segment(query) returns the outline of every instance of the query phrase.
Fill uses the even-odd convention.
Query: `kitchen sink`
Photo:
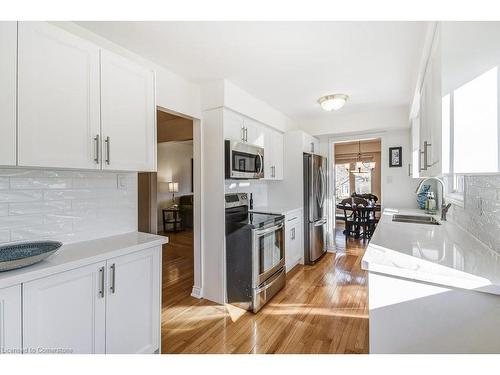
[[[394,214],[392,220],[393,221],[397,222],[401,222],[412,223],[421,224],[440,225],[441,223],[433,217],[432,216],[416,215],[410,215]]]
[[[62,243],[55,241],[34,241],[34,242],[15,244],[0,246],[0,272],[25,267],[41,261],[53,254],[62,246]]]

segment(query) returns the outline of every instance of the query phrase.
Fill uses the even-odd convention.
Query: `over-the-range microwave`
[[[264,148],[250,144],[232,140],[225,140],[225,179],[259,179],[264,177]]]

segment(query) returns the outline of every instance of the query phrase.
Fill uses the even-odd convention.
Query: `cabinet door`
[[[161,297],[160,286],[161,248],[153,248],[147,250],[108,260],[107,264],[109,281],[107,295],[106,320],[106,353],[153,353],[159,349],[160,329],[160,301]]]
[[[245,137],[244,132],[244,121],[243,116],[228,110],[224,110],[223,117],[223,128],[224,138],[230,140],[244,141]]]
[[[283,171],[284,145],[283,134],[277,131],[270,128],[266,128],[265,132],[264,157],[264,161],[265,179],[272,180],[283,180]]]
[[[276,180],[283,180],[284,168],[284,138],[282,133],[278,132],[274,132],[273,151],[274,178]]]
[[[53,349],[67,350],[73,353],[105,353],[105,292],[104,287],[105,263],[95,264],[49,276],[23,284],[23,346],[28,353],[37,352],[39,348],[48,350]]]
[[[302,222],[297,215],[289,215],[294,217],[289,218],[287,214],[286,223],[285,260],[287,273],[296,266],[300,261],[303,256],[302,251]]]
[[[9,166],[16,166],[16,91],[17,61],[17,22],[0,22],[0,98],[0,165]]]
[[[44,22],[19,22],[18,69],[18,165],[23,166],[99,169],[100,165],[96,153],[97,142],[95,138],[100,132],[99,75],[99,51],[98,47],[59,28]]]
[[[244,120],[244,124],[246,131],[246,142],[263,147],[264,147],[267,128],[266,126],[261,124],[256,121],[247,118]]]
[[[16,285],[8,288],[0,289],[0,354],[4,353],[20,353],[22,336],[21,313],[21,285]]]
[[[130,171],[156,171],[156,124],[155,83],[154,72],[108,51],[101,51],[101,96],[102,142],[103,155],[102,159],[103,169]]]

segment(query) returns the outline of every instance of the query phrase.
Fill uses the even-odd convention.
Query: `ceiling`
[[[185,22],[76,22],[82,26],[196,83],[201,83],[221,79],[227,79],[300,123],[331,118],[339,113],[353,113],[409,105],[418,70],[425,33],[425,22]],[[337,113],[322,112],[316,101],[320,96],[331,93],[345,93],[351,96],[346,106]]]

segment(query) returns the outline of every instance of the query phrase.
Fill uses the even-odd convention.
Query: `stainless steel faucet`
[[[417,187],[416,192],[417,195],[421,189],[421,188],[425,181],[432,180],[438,181],[441,186],[442,193],[441,212],[441,219],[442,221],[446,221],[447,212],[451,206],[451,203],[447,204],[445,200],[446,190],[445,184],[443,180],[439,178],[435,177],[429,177],[422,179]]]

